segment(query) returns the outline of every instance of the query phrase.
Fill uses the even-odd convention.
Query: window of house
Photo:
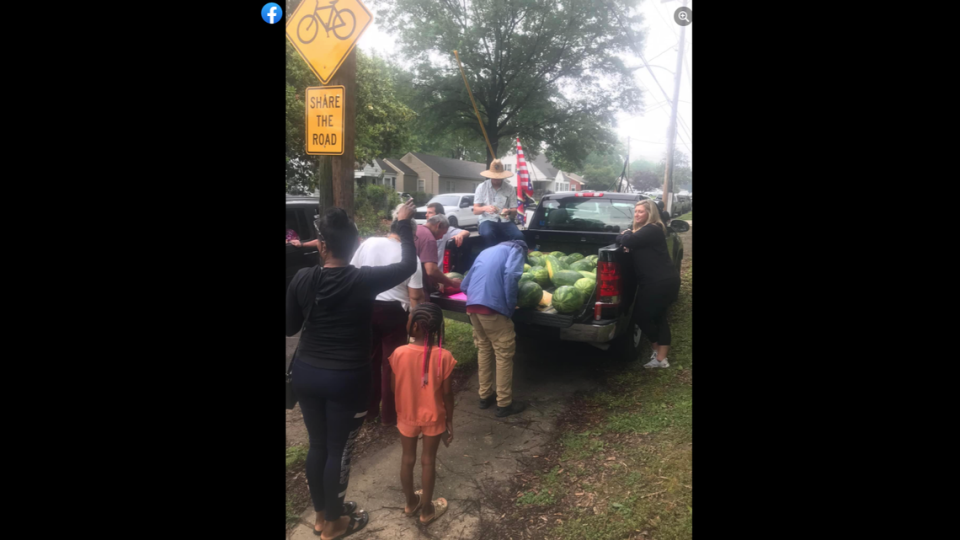
[[[505,166],[505,170],[508,171],[513,171],[513,165],[509,164],[508,164],[506,165]]]
[[[425,190],[424,183],[424,179],[418,179],[417,186],[417,191],[422,192],[426,191]]]

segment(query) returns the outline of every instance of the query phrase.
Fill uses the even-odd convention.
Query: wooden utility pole
[[[354,218],[354,187],[355,147],[356,129],[355,125],[357,85],[356,80],[356,50],[352,50],[331,80],[329,86],[343,85],[344,89],[344,151],[342,155],[330,157],[332,163],[333,205],[344,209],[350,218]]]
[[[667,154],[663,192],[664,209],[669,213],[672,208],[672,179],[674,164],[675,144],[677,125],[677,115],[680,84],[680,78],[684,51],[685,33],[686,26],[681,26],[679,39],[677,59],[674,81],[674,87],[670,122],[668,127],[667,148]],[[681,5],[686,6],[688,1],[683,0]]]

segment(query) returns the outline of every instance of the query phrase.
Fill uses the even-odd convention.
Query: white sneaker
[[[650,359],[652,360],[656,360],[657,358],[657,351],[653,350]]]
[[[662,361],[659,361],[655,358],[643,366],[646,368],[668,368],[669,364],[666,358]]]

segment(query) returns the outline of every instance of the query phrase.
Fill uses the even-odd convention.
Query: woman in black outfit
[[[370,521],[366,512],[355,513],[357,503],[344,501],[349,475],[351,452],[367,411],[371,383],[370,350],[373,303],[377,295],[401,283],[415,272],[417,259],[410,223],[416,209],[411,200],[397,213],[400,224],[397,233],[401,240],[401,262],[381,267],[352,267],[349,263],[358,245],[358,231],[343,209],[331,208],[317,222],[323,266],[303,269],[294,276],[287,291],[286,310],[286,334],[291,337],[303,328],[292,372],[292,380],[309,436],[310,446],[306,462],[306,472],[312,499],[317,515],[314,532],[324,540],[343,538],[363,528]],[[304,315],[310,309],[309,319],[304,325]]]
[[[633,265],[636,271],[639,288],[632,319],[648,337],[653,346],[653,354],[649,363],[645,364],[646,368],[669,368],[667,357],[671,342],[670,330],[666,318],[667,307],[678,298],[680,278],[669,256],[666,241],[666,229],[656,205],[651,200],[641,200],[635,206],[633,227],[616,238],[618,244],[624,246],[633,258]]]

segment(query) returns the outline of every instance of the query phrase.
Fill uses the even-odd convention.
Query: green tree
[[[624,169],[624,157],[626,153],[625,145],[619,140],[614,147],[604,151],[595,150],[584,158],[583,167],[576,173],[584,178],[589,189],[597,191],[615,191],[617,182]]]
[[[551,162],[559,155],[579,168],[592,150],[608,151],[616,141],[605,127],[616,124],[616,112],[638,112],[642,98],[630,71],[616,55],[630,50],[644,39],[638,27],[643,18],[630,12],[639,0],[377,0],[379,25],[397,37],[402,52],[417,62],[415,82],[420,107],[415,108],[430,133],[441,135],[470,132],[482,143],[483,136],[452,52],[457,49],[495,155],[487,154],[487,164],[500,153],[500,146],[518,134],[533,158],[545,142]]]
[[[662,189],[664,181],[666,161],[665,156],[657,163],[644,160],[638,160],[631,163],[630,170],[630,177],[631,183],[638,191],[651,191],[657,189]],[[689,158],[683,151],[675,149],[673,184],[673,191],[678,192],[683,189],[692,190],[692,169]]]
[[[642,192],[654,190],[659,187],[662,187],[663,179],[662,169],[660,164],[650,161],[641,159],[631,162],[630,167],[630,181],[634,188]]]

